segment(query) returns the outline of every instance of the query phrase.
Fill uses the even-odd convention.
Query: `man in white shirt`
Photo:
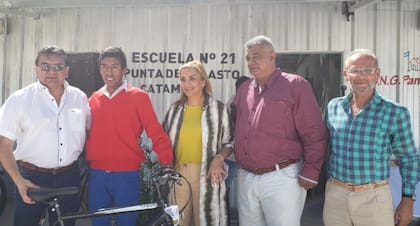
[[[83,150],[86,134],[87,124],[90,114],[86,95],[79,89],[71,86],[64,80],[68,77],[69,68],[66,62],[66,54],[63,49],[53,46],[49,46],[40,50],[35,61],[35,70],[37,77],[37,81],[13,93],[6,101],[0,109],[0,161],[14,182],[17,188],[14,226],[24,226],[37,225],[46,208],[46,204],[35,202],[27,196],[27,189],[38,187],[62,187],[71,186],[80,187],[79,167],[76,161]],[[64,197],[61,202],[61,208],[63,212],[76,212],[80,205],[80,199],[78,195]],[[50,214],[50,226],[54,220],[55,214]],[[65,226],[74,225],[74,221],[67,221]],[[18,144],[13,152],[13,142]]]

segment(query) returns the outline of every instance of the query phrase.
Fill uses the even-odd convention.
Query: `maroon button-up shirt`
[[[300,173],[302,177],[317,182],[320,170],[324,161],[327,148],[328,134],[320,112],[318,104],[310,85],[305,79],[299,76],[282,72],[278,68],[267,81],[260,93],[255,78],[246,82],[239,88],[232,105],[236,113],[235,134],[235,156],[237,161],[242,168],[251,169],[270,167],[283,160],[292,159],[303,159],[303,167]]]

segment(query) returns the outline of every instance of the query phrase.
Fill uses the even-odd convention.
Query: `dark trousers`
[[[19,170],[22,176],[38,186],[55,188],[62,187],[80,187],[80,174],[78,165],[76,163],[74,167],[65,172],[55,174],[49,173],[45,173],[27,169],[19,166]],[[16,204],[14,220],[14,226],[34,226],[39,225],[40,219],[45,212],[48,204],[38,202],[34,204],[28,204],[24,203],[18,191],[16,193]],[[60,209],[62,213],[78,212],[80,205],[80,194],[65,196],[60,199]],[[48,209],[48,215],[50,216],[49,225],[54,225],[57,219],[55,213]],[[65,226],[74,226],[76,220],[64,220]]]

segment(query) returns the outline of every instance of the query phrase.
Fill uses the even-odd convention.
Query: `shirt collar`
[[[278,77],[279,76],[280,76],[282,72],[280,68],[276,68],[276,69],[272,74],[267,80],[264,85],[263,90],[267,88],[270,88]],[[255,80],[254,78],[253,83],[254,88],[258,89],[258,83],[256,79]]]
[[[43,91],[41,90],[48,90],[48,87],[47,87],[40,82],[38,78],[36,81],[36,86],[39,90]],[[69,85],[70,84],[66,81],[64,81],[64,90],[66,90]]]
[[[100,90],[102,93],[110,99],[117,95],[117,94],[123,90],[127,92],[128,88],[128,84],[126,80],[123,80],[123,81],[120,87],[115,90],[116,91],[111,95],[106,88],[106,85],[103,86]]]
[[[366,106],[371,105],[375,105],[379,104],[382,100],[383,99],[381,95],[375,89],[374,93],[370,100],[369,101],[366,105]],[[342,106],[348,106],[350,105],[353,94],[354,93],[349,93],[344,99],[342,102]]]

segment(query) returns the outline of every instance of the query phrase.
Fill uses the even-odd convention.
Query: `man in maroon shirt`
[[[270,39],[264,36],[257,36],[248,41],[245,45],[248,68],[253,77],[239,88],[232,106],[236,112],[235,135],[235,157],[241,168],[238,173],[238,206],[240,226],[254,225],[299,226],[306,196],[306,190],[316,186],[321,167],[324,161],[328,138],[327,131],[321,116],[317,102],[310,85],[303,77],[282,72],[275,64],[276,53]]]

